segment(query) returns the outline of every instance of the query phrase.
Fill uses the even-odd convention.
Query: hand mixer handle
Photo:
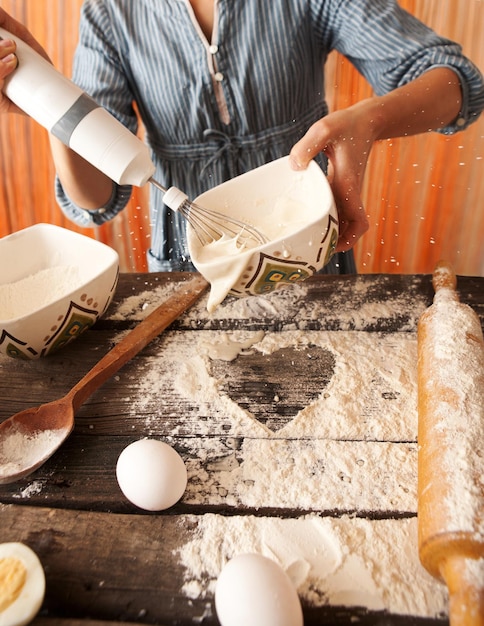
[[[81,89],[57,70],[45,59],[24,42],[4,29],[0,28],[0,38],[14,40],[17,46],[18,67],[6,80],[3,90],[6,96],[22,110],[82,157],[117,183],[141,187],[154,175],[155,167],[151,160],[148,147],[135,135],[98,104]]]

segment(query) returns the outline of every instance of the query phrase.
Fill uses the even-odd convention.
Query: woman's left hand
[[[358,240],[370,227],[361,198],[362,185],[368,159],[374,140],[371,123],[364,114],[363,102],[352,107],[332,113],[313,124],[302,139],[291,149],[290,160],[293,169],[305,169],[311,160],[322,151],[328,157],[328,179],[331,186],[339,216],[339,238],[336,251],[346,251],[352,248]]]
[[[302,139],[292,149],[290,155],[293,169],[305,169],[312,158],[322,151],[328,156],[328,175],[338,211],[340,223],[340,234],[336,251],[350,250],[369,227],[367,216],[361,199],[363,180],[370,152],[375,141],[390,138],[407,136],[444,128],[448,124],[455,123],[463,104],[463,98],[459,75],[450,67],[435,67],[425,72],[414,80],[382,96],[374,96],[349,107],[330,114],[313,124]]]

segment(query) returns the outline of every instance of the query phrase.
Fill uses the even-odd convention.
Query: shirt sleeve
[[[94,210],[88,210],[79,206],[72,201],[65,192],[57,175],[55,181],[55,190],[56,198],[60,208],[66,217],[81,227],[89,227],[98,226],[113,219],[117,214],[125,208],[131,196],[132,190],[132,186],[120,186],[113,182],[113,191],[110,200],[104,207]]]
[[[461,111],[453,123],[437,131],[447,135],[463,129],[476,120],[484,108],[484,80],[481,72],[462,52],[462,48],[456,43],[440,36],[412,15],[401,8],[395,0],[331,0],[327,2],[314,2],[316,27],[328,46],[344,55],[369,82],[377,95],[382,95],[415,79],[431,68],[447,67],[455,71],[460,80],[463,98]]]
[[[128,76],[123,65],[122,52],[128,53],[129,43],[122,40],[122,36],[112,28],[113,23],[106,3],[90,0],[86,0],[82,6],[79,30],[79,41],[74,58],[73,81],[135,134],[138,127],[138,120],[133,104],[134,98]],[[125,208],[131,195],[132,187],[127,185],[121,186],[113,182],[113,191],[109,202],[98,210],[87,210],[78,206],[68,197],[58,177],[56,177],[55,184],[56,199],[62,211],[71,220],[84,228],[102,224],[112,219]]]

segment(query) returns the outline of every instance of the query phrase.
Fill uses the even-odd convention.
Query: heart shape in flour
[[[220,381],[220,390],[243,409],[249,412],[260,422],[275,433],[295,418],[299,412],[317,398],[329,383],[334,373],[335,359],[333,352],[318,346],[302,346],[281,348],[271,354],[263,354],[257,351],[245,354],[239,354],[235,360],[229,362],[220,360],[211,360],[211,374]]]

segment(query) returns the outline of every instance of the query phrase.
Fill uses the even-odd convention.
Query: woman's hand
[[[290,158],[293,169],[305,169],[310,161],[320,152],[324,152],[328,159],[328,177],[334,196],[339,218],[339,238],[336,251],[346,251],[353,247],[357,240],[367,231],[369,224],[361,198],[362,184],[370,151],[375,139],[371,124],[364,113],[364,108],[359,104],[352,107],[332,113],[313,124],[302,139],[291,149]]]
[[[11,112],[20,112],[18,108],[3,94],[4,81],[14,70],[17,66],[18,61],[15,55],[16,46],[13,41],[5,39],[0,39],[0,113]]]
[[[71,150],[55,137],[50,134],[52,153],[58,174],[67,193],[76,204],[87,209],[96,209],[104,205],[112,195],[112,181],[107,177]],[[17,57],[15,56],[16,46],[12,40],[5,38],[0,40],[0,113],[9,112],[23,113],[20,109],[4,95],[2,91],[5,79],[14,71],[18,63]],[[40,45],[26,28],[0,8],[0,26],[25,42],[50,62],[49,57]]]
[[[328,156],[328,176],[335,199],[340,221],[340,234],[336,251],[348,251],[368,229],[369,224],[361,199],[363,179],[371,149],[376,140],[412,135],[442,128],[457,118],[462,105],[462,93],[458,75],[451,68],[437,67],[429,70],[411,82],[383,96],[369,98],[345,109],[332,113],[313,124],[305,135],[290,151],[291,162],[294,169],[305,169],[312,158],[322,151]]]
[[[17,66],[18,62],[16,55],[16,46],[15,42],[6,38],[0,39],[0,113],[9,112],[14,112],[18,113],[22,111],[3,94],[3,88],[5,79],[14,71]],[[43,56],[50,62],[48,55],[28,30],[20,23],[0,8],[0,26],[25,42]]]

